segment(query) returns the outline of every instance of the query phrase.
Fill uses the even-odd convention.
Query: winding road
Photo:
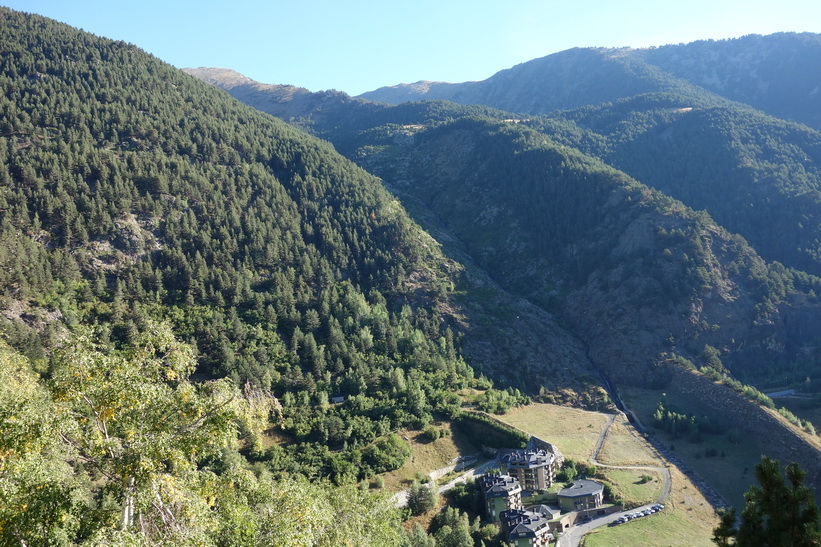
[[[441,495],[453,488],[456,484],[466,482],[468,478],[473,477],[474,479],[484,474],[490,468],[498,466],[498,461],[494,458],[483,462],[476,466],[469,469],[449,482],[439,487],[437,492]],[[406,489],[396,493],[393,497],[396,507],[403,507],[407,505],[408,501],[408,495],[410,490]],[[433,475],[439,471],[451,471],[450,467],[437,470],[432,473]]]
[[[600,433],[594,450],[589,460],[591,464],[604,468],[655,471],[661,473],[663,480],[663,487],[661,493],[653,503],[639,507],[594,518],[588,522],[574,525],[559,538],[556,547],[578,547],[584,535],[598,527],[605,526],[625,515],[647,509],[656,503],[662,503],[670,496],[672,481],[669,468],[664,466],[621,466],[601,463],[598,458],[608,433],[617,416],[616,414],[604,414],[607,418],[607,422]],[[465,472],[438,489],[441,495],[461,482],[465,482],[469,477],[477,477],[485,473],[486,469],[499,465],[495,459],[491,459]],[[408,489],[394,495],[395,504],[398,508],[407,505],[407,499]],[[636,437],[638,441],[645,445],[660,461],[665,461],[651,445],[647,444],[643,439]],[[631,434],[636,436],[634,431],[630,429]]]
[[[608,525],[622,516],[647,509],[656,503],[663,503],[670,495],[672,484],[672,480],[669,468],[665,466],[622,466],[605,464],[598,461],[598,457],[610,428],[614,422],[617,415],[613,414],[607,414],[607,421],[600,434],[595,448],[589,460],[591,464],[604,468],[653,471],[661,473],[663,480],[663,487],[661,492],[654,503],[631,509],[595,518],[588,522],[574,525],[558,539],[556,547],[577,547],[585,535],[596,528]],[[642,440],[637,438],[641,442],[649,447],[647,448],[658,457],[660,461],[664,461],[653,448]],[[636,435],[631,429],[631,434]]]

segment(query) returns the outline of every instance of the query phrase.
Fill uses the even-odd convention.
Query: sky
[[[207,66],[230,68],[262,83],[297,85],[313,91],[335,89],[355,95],[384,86],[425,80],[459,82],[485,79],[507,67],[575,47],[646,47],[778,32],[821,32],[821,3],[817,0],[562,0],[417,0],[401,2],[386,0],[240,0],[224,1],[202,0],[0,0],[0,4],[17,10],[43,15],[104,37],[130,42],[178,68]]]

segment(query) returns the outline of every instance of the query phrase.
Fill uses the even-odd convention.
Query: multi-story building
[[[556,460],[554,454],[541,449],[530,450],[526,449],[501,452],[498,457],[504,472],[518,479],[523,490],[533,492],[544,490],[550,487],[555,482]]]
[[[548,522],[548,518],[542,514],[528,510],[518,509],[509,509],[501,513],[501,522],[508,541],[517,547],[547,547],[553,538]]]
[[[596,508],[602,505],[603,501],[603,485],[595,481],[594,480],[575,480],[570,486],[559,491],[557,495],[560,506],[563,511],[585,511]]]
[[[487,516],[493,521],[498,522],[503,511],[511,509],[520,509],[522,506],[521,497],[522,489],[518,480],[508,475],[484,475],[480,480],[480,485],[485,501],[485,507]]]

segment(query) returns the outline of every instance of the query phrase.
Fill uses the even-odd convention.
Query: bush
[[[432,425],[430,425],[424,428],[423,435],[427,441],[431,442],[435,441],[440,438],[441,434],[440,430]]]
[[[392,434],[387,437],[379,440],[372,445],[364,449],[362,453],[362,462],[368,466],[374,473],[381,473],[397,469],[402,466],[411,454],[411,448],[409,444],[401,439],[396,434]]]

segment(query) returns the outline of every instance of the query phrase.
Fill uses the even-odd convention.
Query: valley
[[[0,452],[0,544],[403,545],[502,545],[506,532],[487,519],[474,482],[456,486],[421,510],[396,503],[395,492],[419,487],[435,469],[442,484],[457,475],[444,470],[460,461],[481,464],[502,448],[521,448],[532,434],[555,445],[572,462],[552,490],[559,491],[583,469],[607,486],[606,501],[630,508],[664,500],[664,511],[620,526],[586,526],[582,545],[708,545],[728,503],[741,513],[763,456],[800,465],[806,485],[821,493],[821,442],[815,429],[821,408],[814,385],[821,385],[821,156],[818,78],[804,68],[821,58],[821,35],[785,33],[644,49],[577,48],[511,67],[481,82],[402,84],[359,95],[261,83],[228,69],[177,69],[131,44],[102,38],[39,16],[0,8]],[[762,391],[799,390],[803,399],[769,399]]]

